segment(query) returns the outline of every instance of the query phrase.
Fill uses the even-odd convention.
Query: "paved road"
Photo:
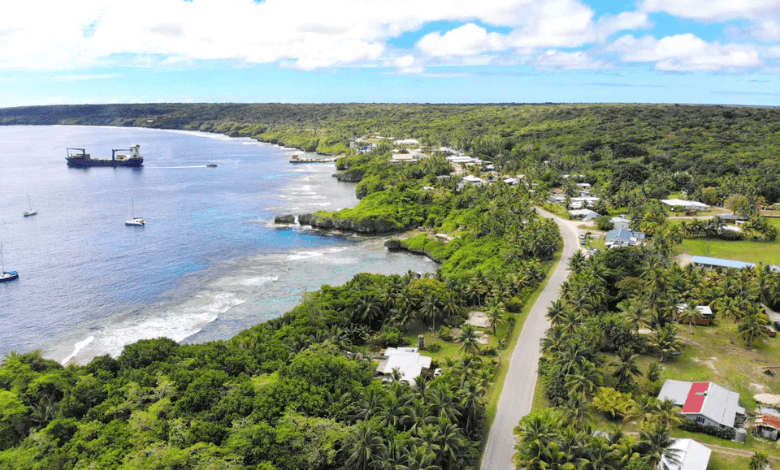
[[[561,261],[533,307],[525,323],[518,342],[512,354],[508,372],[498,404],[497,412],[491,427],[480,468],[484,470],[515,470],[512,458],[515,452],[514,447],[516,442],[513,431],[521,419],[530,412],[537,378],[537,367],[540,354],[540,341],[548,327],[546,312],[549,305],[559,297],[560,287],[569,275],[568,266],[569,258],[579,249],[576,225],[563,220],[537,208],[538,213],[544,217],[554,218],[560,229],[564,242],[564,249]]]

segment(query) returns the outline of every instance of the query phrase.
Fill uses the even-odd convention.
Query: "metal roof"
[[[661,400],[669,399],[677,405],[682,406],[684,404],[691,386],[691,382],[680,381],[669,379],[667,379],[664,383],[658,397]]]
[[[733,427],[737,413],[744,413],[744,409],[738,406],[739,394],[728,390],[716,384],[708,382],[690,382],[670,380],[666,380],[658,398],[662,400],[669,399],[682,408],[681,412],[685,414],[701,415],[722,425]]]
[[[418,348],[387,348],[384,353],[386,360],[381,361],[376,371],[385,374],[391,374],[394,369],[398,369],[404,380],[408,381],[410,385],[414,385],[416,379],[421,373],[423,368],[430,368],[432,358],[427,356],[421,356],[418,352]]]
[[[668,448],[677,450],[676,455],[680,462],[680,464],[671,463],[662,456],[662,461],[666,465],[669,470],[706,470],[711,454],[711,450],[707,447],[692,439],[676,439],[674,443]],[[658,467],[663,469],[663,466]]]
[[[745,262],[733,260],[722,259],[703,256],[693,256],[693,260],[692,260],[694,264],[701,264],[705,265],[740,269],[748,267],[753,267],[756,265],[753,263]]]

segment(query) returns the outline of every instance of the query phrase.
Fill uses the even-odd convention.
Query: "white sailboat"
[[[29,209],[28,211],[24,211],[24,216],[26,217],[35,215],[38,213],[37,209],[33,209],[29,195],[28,196],[28,201]]]
[[[17,271],[12,271],[8,272],[4,271],[4,264],[2,246],[2,242],[0,242],[0,282],[5,282],[14,280],[19,278]]]
[[[143,217],[134,215],[134,201],[135,200],[131,199],[132,211],[132,216],[131,220],[126,220],[125,223],[126,226],[143,226],[145,225],[145,221]]]

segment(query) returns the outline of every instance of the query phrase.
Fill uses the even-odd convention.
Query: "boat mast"
[[[2,242],[0,242],[0,268],[2,271],[0,274],[4,274],[5,273],[4,268],[4,264],[2,250]]]

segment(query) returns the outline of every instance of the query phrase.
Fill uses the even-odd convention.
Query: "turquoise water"
[[[386,252],[381,240],[324,234],[295,227],[274,226],[273,215],[338,209],[355,205],[354,185],[334,181],[332,164],[292,165],[287,162],[294,151],[245,139],[231,139],[221,135],[140,129],[48,126],[44,127],[12,126],[0,128],[0,239],[4,243],[5,269],[19,271],[20,280],[0,285],[0,353],[41,349],[48,358],[85,362],[99,354],[119,355],[124,345],[145,338],[164,336],[187,342],[227,338],[256,323],[279,316],[298,303],[303,292],[316,290],[323,283],[339,285],[359,272],[398,273],[435,270],[430,260],[407,254]],[[112,148],[123,148],[139,143],[146,162],[142,169],[120,168],[69,169],[65,163],[65,147],[83,147],[96,158],[110,157]],[[146,227],[128,227],[123,224],[133,213],[146,217]],[[23,218],[28,195],[40,214]]]

